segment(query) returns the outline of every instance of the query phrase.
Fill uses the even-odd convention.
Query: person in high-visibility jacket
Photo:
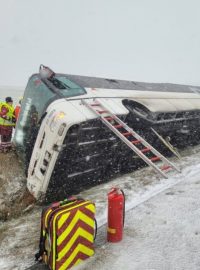
[[[21,98],[20,97],[19,102],[16,106],[14,112],[14,116],[15,114],[16,122],[18,120],[21,108],[21,103],[23,98]]]
[[[16,120],[15,117],[14,112],[13,101],[11,97],[6,97],[5,102],[1,102],[0,105],[0,129],[1,141],[2,143],[11,141],[13,128],[15,125]]]

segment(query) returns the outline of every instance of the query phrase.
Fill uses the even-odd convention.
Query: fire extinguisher
[[[123,190],[122,190],[118,188],[112,188],[110,192],[108,194],[108,217],[107,236],[107,241],[112,242],[117,242],[122,240],[123,235],[123,231],[125,215],[125,196]]]

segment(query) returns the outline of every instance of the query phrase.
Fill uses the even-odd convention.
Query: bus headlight
[[[55,113],[51,122],[50,123],[50,130],[53,132],[55,129],[57,125],[66,115],[64,112],[57,112],[59,113]]]

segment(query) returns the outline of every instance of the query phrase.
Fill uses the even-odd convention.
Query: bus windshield
[[[39,128],[39,122],[49,103],[54,100],[58,98],[56,94],[49,89],[40,79],[37,75],[33,75],[30,79],[25,90],[22,102],[20,114],[17,123],[15,134],[13,141],[22,159],[26,160],[27,163],[29,163],[30,158],[38,132]]]

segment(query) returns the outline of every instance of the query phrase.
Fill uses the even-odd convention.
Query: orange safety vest
[[[21,107],[22,106],[18,105],[15,107],[15,111],[14,112],[16,120],[18,120],[19,115]]]

